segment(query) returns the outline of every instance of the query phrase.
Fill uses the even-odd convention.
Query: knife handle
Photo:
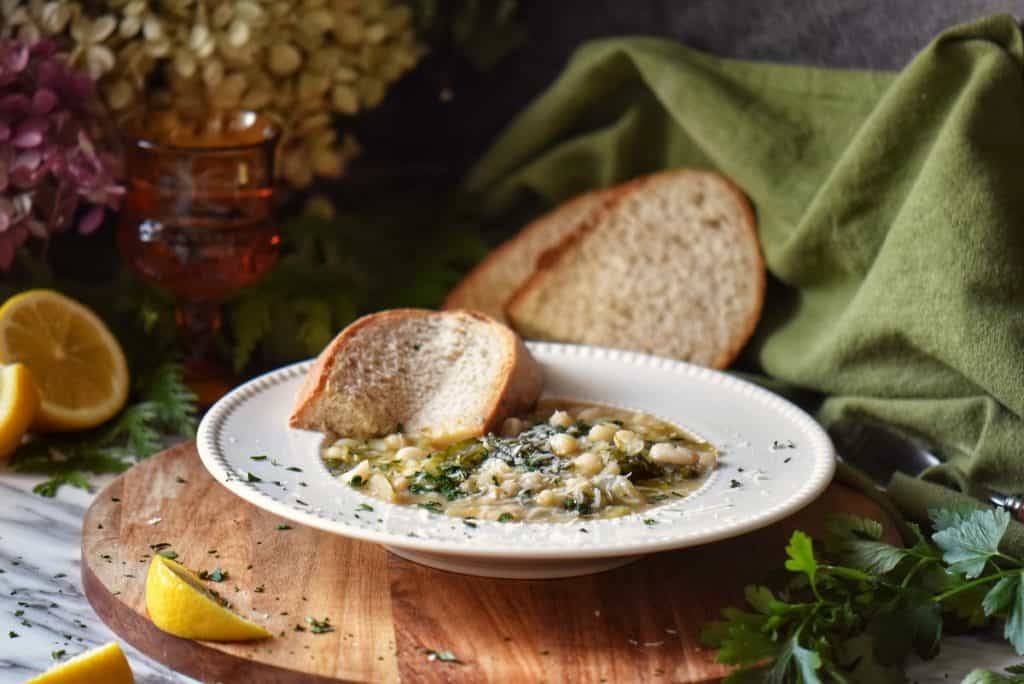
[[[1024,522],[1024,496],[1020,495],[1006,495],[993,493],[988,496],[990,502],[995,506],[1008,511],[1014,519],[1020,522]]]

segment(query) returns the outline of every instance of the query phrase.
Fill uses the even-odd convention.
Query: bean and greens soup
[[[611,518],[639,512],[666,501],[681,498],[699,488],[718,461],[715,447],[682,429],[647,414],[587,403],[544,400],[530,416],[506,419],[500,434],[490,434],[439,447],[431,444],[426,437],[404,434],[401,430],[380,439],[326,438],[320,454],[331,472],[348,485],[384,501],[418,506],[434,512],[470,519],[505,521],[566,521],[581,517]]]

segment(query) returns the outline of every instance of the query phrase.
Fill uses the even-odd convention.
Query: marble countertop
[[[131,647],[99,620],[82,592],[79,552],[81,520],[94,495],[71,487],[63,487],[55,499],[41,497],[30,491],[41,478],[18,475],[0,468],[0,684],[21,683],[56,663],[53,654],[63,649],[65,659],[118,638],[140,684],[190,683],[196,681],[173,671]],[[939,657],[931,661],[914,663],[908,672],[910,680],[922,684],[958,682],[971,669],[982,667],[1000,669],[1022,661],[996,633],[977,636],[946,638]],[[95,478],[97,491],[111,478]]]

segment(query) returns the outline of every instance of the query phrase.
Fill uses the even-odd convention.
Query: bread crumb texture
[[[489,396],[498,391],[508,350],[495,326],[462,313],[444,316],[395,317],[360,329],[340,351],[328,378],[319,413],[325,418],[327,427],[341,434],[386,434],[394,431],[400,423],[407,432],[431,431],[440,434],[478,431],[485,420],[479,398]]]
[[[763,265],[747,201],[726,181],[713,173],[675,172],[650,177],[591,218],[575,237],[557,248],[546,268],[542,268],[513,301],[509,311],[515,328],[528,337],[624,348],[670,356],[704,365],[726,365],[746,341],[760,313],[764,278]]]

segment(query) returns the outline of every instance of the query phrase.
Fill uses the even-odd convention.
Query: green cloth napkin
[[[888,486],[887,492],[890,498],[895,501],[903,514],[913,519],[928,520],[928,511],[935,508],[954,508],[964,506],[982,508],[988,506],[975,498],[953,489],[897,473],[893,477]],[[1024,554],[1024,525],[1011,519],[999,547],[1005,552],[1018,557]]]
[[[850,414],[871,416],[927,438],[948,462],[963,469],[974,483],[1002,490],[1024,490],[1024,344],[1024,44],[1011,16],[995,16],[945,31],[899,74],[789,66],[721,59],[661,39],[631,38],[595,41],[579,49],[560,78],[512,123],[466,180],[491,216],[508,216],[528,205],[554,204],[588,188],[604,186],[659,169],[685,166],[717,169],[734,179],[752,199],[771,279],[764,315],[743,360],[774,379],[827,394],[816,415],[825,426]]]

